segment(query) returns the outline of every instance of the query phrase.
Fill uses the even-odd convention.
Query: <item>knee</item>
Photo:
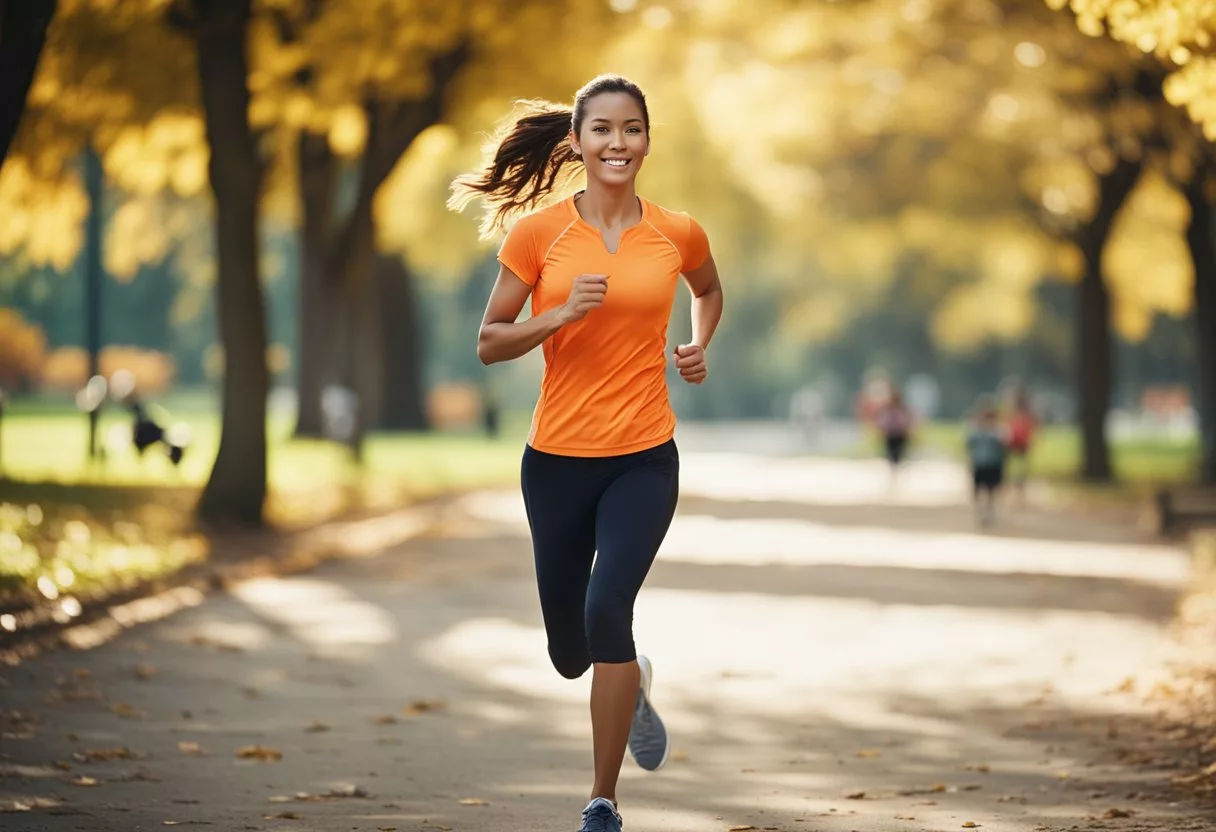
[[[552,664],[559,674],[565,678],[572,680],[580,678],[590,666],[591,661],[585,648],[581,646],[576,649],[555,644],[551,642],[549,646],[549,653]]]
[[[634,647],[632,635],[632,605],[628,600],[610,596],[600,596],[588,599],[586,614],[587,639],[591,660],[599,662],[624,662],[634,659]]]

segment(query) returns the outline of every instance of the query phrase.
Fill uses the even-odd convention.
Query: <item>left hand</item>
[[[675,365],[686,382],[693,384],[701,384],[707,377],[708,371],[704,347],[693,344],[677,346],[674,353]]]

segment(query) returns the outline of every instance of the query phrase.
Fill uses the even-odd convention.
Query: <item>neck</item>
[[[634,183],[618,187],[609,186],[593,181],[588,181],[586,189],[576,200],[576,207],[583,219],[592,224],[603,227],[616,227],[632,225],[641,221],[641,208],[638,200]]]

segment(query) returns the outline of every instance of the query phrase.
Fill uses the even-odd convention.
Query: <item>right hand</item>
[[[583,274],[575,278],[567,300],[561,308],[561,319],[563,324],[572,323],[581,320],[592,310],[603,304],[607,289],[607,275],[601,274]]]

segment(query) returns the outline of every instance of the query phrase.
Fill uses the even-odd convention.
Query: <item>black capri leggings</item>
[[[637,659],[632,633],[633,604],[673,518],[678,496],[679,455],[673,439],[654,448],[623,455],[598,458],[560,456],[525,447],[521,467],[523,496],[532,536],[538,588],[551,660],[559,673],[569,679],[579,678],[593,662],[624,663]]]

